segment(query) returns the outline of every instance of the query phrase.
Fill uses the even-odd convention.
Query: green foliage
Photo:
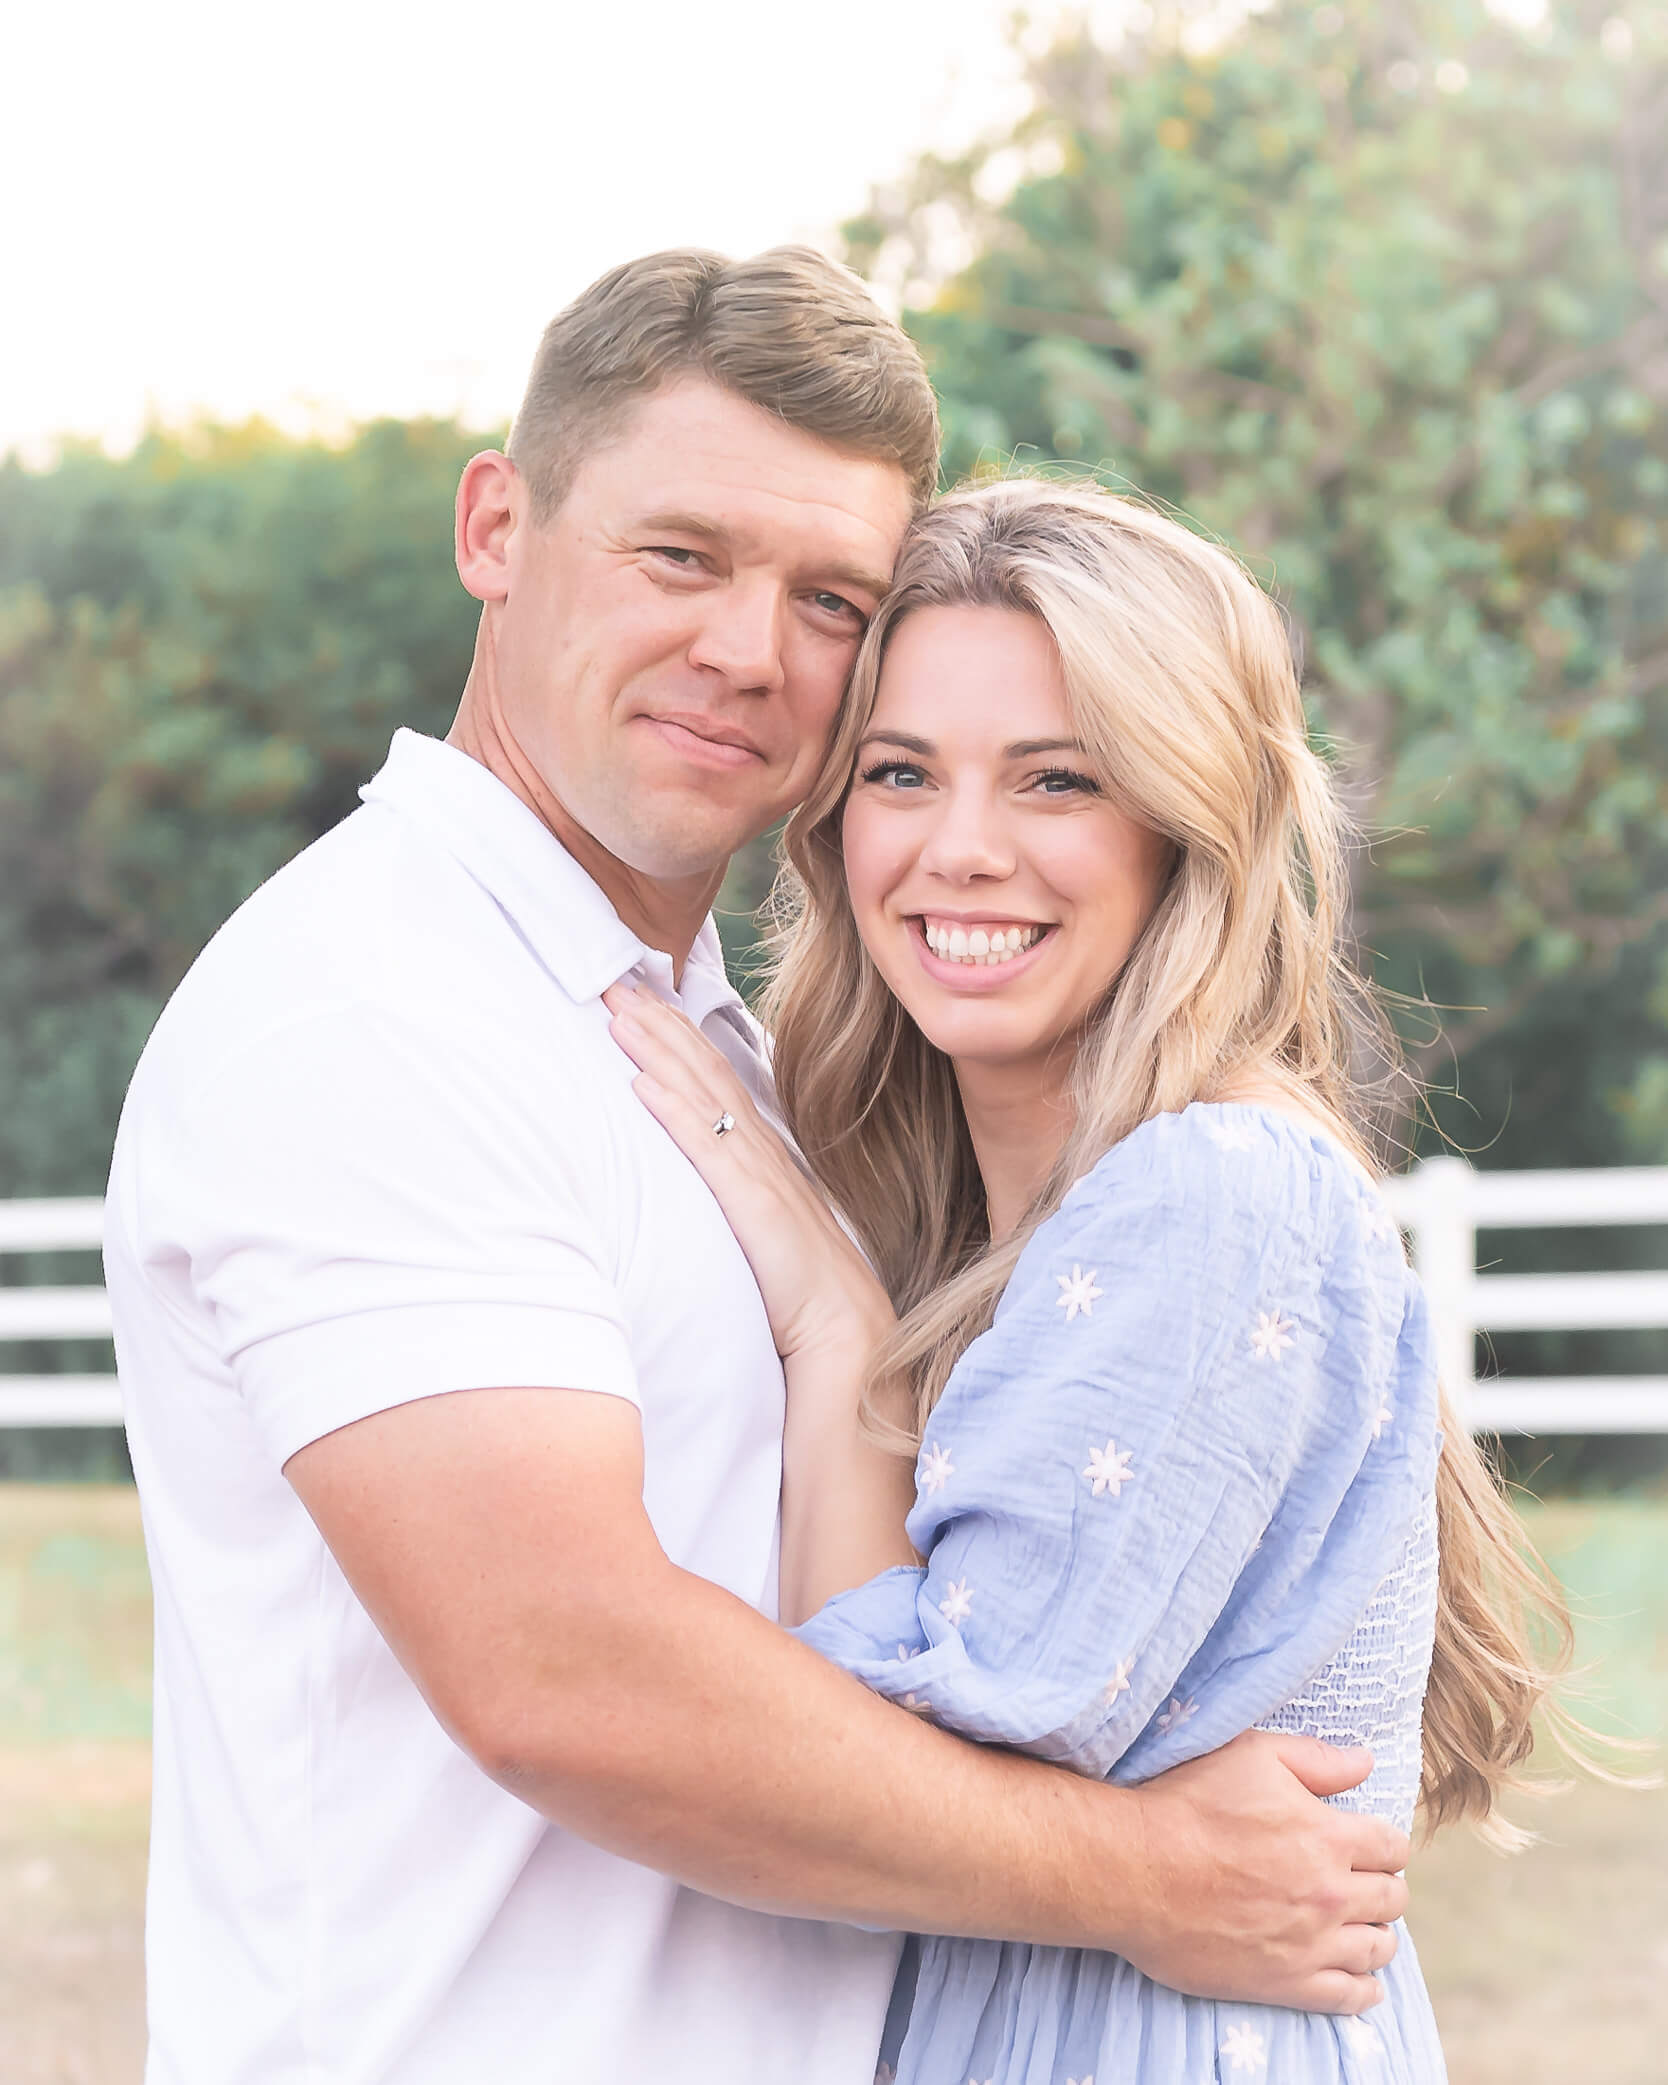
[[[263,878],[348,811],[398,723],[444,731],[467,671],[475,612],[450,573],[449,519],[457,472],[477,441],[450,423],[372,424],[344,449],[287,441],[261,425],[153,436],[127,461],[76,451],[47,473],[0,466],[0,1094],[0,1196],[99,1190],[125,1082],[155,1014],[204,941]]]
[[[1114,50],[1073,29],[1035,58],[1033,112],[959,161],[927,157],[847,231],[853,261],[898,286],[943,400],[950,476],[1023,464],[1092,471],[1166,502],[1237,547],[1286,600],[1305,651],[1312,713],[1371,843],[1357,859],[1356,929],[1405,1007],[1415,1061],[1438,1083],[1441,1126],[1486,1164],[1551,1165],[1668,1158],[1668,8],[1647,0],[1554,0],[1538,30],[1518,30],[1476,0],[1273,0],[1209,48],[1173,13]],[[0,1195],[98,1191],[125,1080],[155,1012],[205,939],[266,874],[348,811],[398,723],[444,730],[467,669],[475,612],[452,576],[448,526],[455,477],[475,440],[454,424],[371,425],[344,448],[287,441],[262,425],[153,436],[127,461],[76,450],[46,473],[0,463]],[[754,952],[746,915],[769,881],[764,845],[739,859],[726,890],[726,946],[742,966]],[[1604,1366],[1591,1339],[1562,1366]],[[1602,1477],[1605,1447],[1567,1474]]]
[[[1388,985],[1451,1009],[1439,1035],[1414,1011],[1409,1033],[1419,1065],[1442,1082],[1456,1065],[1481,1098],[1444,1118],[1464,1143],[1492,1140],[1505,1162],[1551,1163],[1542,1133],[1578,1094],[1587,1162],[1625,1150],[1668,1159],[1668,1035],[1652,988],[1668,968],[1668,10],[1565,0],[1529,35],[1470,0],[1284,0],[1205,53],[1174,18],[1114,50],[1075,29],[1034,61],[1034,112],[958,162],[928,158],[847,231],[854,262],[902,285],[945,412],[949,475],[1064,463],[1143,490],[1234,545],[1289,603],[1303,642],[1315,728],[1331,745],[1372,849],[1358,864],[1356,928]],[[1508,1065],[1539,1069],[1538,1039],[1555,1034],[1571,1094],[1513,1106]],[[1616,1062],[1618,1029],[1639,1055]]]

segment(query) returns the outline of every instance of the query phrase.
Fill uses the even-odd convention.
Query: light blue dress
[[[1383,1200],[1340,1148],[1273,1109],[1203,1104],[1143,1124],[1084,1177],[1028,1244],[987,1330],[963,1354],[925,1431],[909,1533],[926,1567],[895,1569],[835,1599],[796,1633],[875,1690],[970,1738],[1018,1748],[1092,1776],[1139,1782],[1259,1725],[1371,1746],[1375,1772],[1343,1801],[1408,1826],[1420,1776],[1419,1727],[1437,1600],[1433,1482],[1440,1437],[1432,1345],[1424,1303]],[[1446,2074],[1424,1985],[1405,1929],[1379,2006],[1359,2021],[1181,1996],[1108,1954],[930,1936],[911,1946],[881,2058],[900,2085],[1436,2085]]]

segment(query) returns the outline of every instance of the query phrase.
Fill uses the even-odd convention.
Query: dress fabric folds
[[[1341,1802],[1408,1826],[1420,1776],[1419,1730],[1437,1603],[1434,1480],[1440,1438],[1433,1348],[1423,1299],[1381,1195],[1340,1146],[1273,1108],[1200,1103],[1141,1125],[1083,1178],[1029,1242],[987,1330],[962,1356],[925,1430],[909,1532],[925,1566],[895,1569],[835,1599],[795,1633],[878,1692],[968,1738],[1019,1748],[1089,1776],[1137,1783],[1260,1725],[1371,1746],[1375,1771]],[[1413,1947],[1404,1930],[1380,2006],[1359,2021],[1183,1997],[1111,1955],[927,1935],[910,1947],[881,2062],[900,2085],[1439,2085],[1446,2072]]]

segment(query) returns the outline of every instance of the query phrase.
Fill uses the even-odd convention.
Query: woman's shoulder
[[[1262,1099],[1243,1102],[1195,1102],[1183,1111],[1151,1117],[1119,1142],[1069,1189],[1051,1222],[1055,1245],[1113,1230],[1128,1234],[1133,1223],[1152,1245],[1174,1228],[1205,1229],[1215,1238],[1236,1227],[1266,1247],[1277,1237],[1326,1239],[1355,1228],[1399,1249],[1399,1234],[1375,1180],[1324,1123]]]

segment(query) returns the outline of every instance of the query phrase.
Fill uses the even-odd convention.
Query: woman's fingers
[[[738,1075],[719,1051],[686,1018],[654,997],[617,985],[603,996],[611,1015],[611,1033],[624,1052],[663,1089],[713,1106],[708,1126],[727,1110],[740,1119],[752,1110],[751,1099]]]

